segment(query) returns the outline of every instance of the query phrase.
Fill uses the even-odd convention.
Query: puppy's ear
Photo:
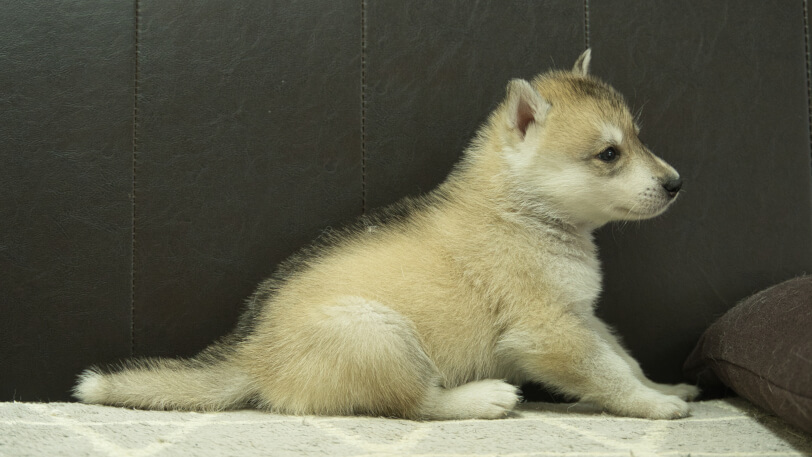
[[[576,61],[573,67],[572,72],[580,76],[587,76],[589,70],[589,66],[591,59],[591,48],[587,48],[579,57]]]
[[[526,80],[520,79],[514,79],[509,82],[507,89],[507,103],[508,127],[513,130],[516,130],[523,140],[531,124],[541,124],[544,120],[550,105]]]

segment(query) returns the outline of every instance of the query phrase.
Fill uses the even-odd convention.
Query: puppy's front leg
[[[599,405],[611,412],[620,415],[656,419],[673,419],[687,416],[689,411],[687,403],[675,396],[664,394],[645,385],[638,377],[630,365],[592,326],[588,317],[572,312],[565,312],[557,318],[542,324],[527,322],[507,331],[500,340],[498,350],[501,355],[514,363],[533,380],[555,388],[559,391]]]
[[[617,353],[629,366],[636,378],[648,387],[667,395],[673,395],[687,401],[693,400],[699,395],[700,391],[696,386],[685,384],[678,384],[674,385],[657,383],[651,380],[645,375],[638,362],[634,359],[620,342],[619,338],[616,336],[609,326],[595,316],[584,316],[590,327],[608,343],[609,347]]]

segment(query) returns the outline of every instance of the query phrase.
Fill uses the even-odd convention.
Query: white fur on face
[[[622,144],[623,140],[623,134],[620,128],[612,124],[608,123],[603,123],[601,131],[601,138],[604,142],[609,144],[618,145]]]
[[[544,148],[542,128],[531,128],[523,142],[507,155],[508,164],[521,193],[528,196],[536,196],[545,203],[546,211],[552,211],[578,225],[595,228],[613,220],[636,220],[649,218],[661,214],[673,201],[662,188],[661,180],[665,176],[678,176],[675,170],[655,155],[654,160],[648,160],[644,153],[631,157],[631,161],[619,175],[605,176],[595,172],[594,166],[585,161],[584,157]],[[601,142],[619,145],[623,139],[623,132],[616,126],[605,122],[601,131]]]
[[[577,223],[586,223],[593,228],[608,222],[601,207],[606,204],[604,193],[594,191],[596,177],[582,164],[580,159],[559,151],[547,150],[541,145],[543,134],[539,128],[530,128],[524,141],[506,155],[512,179],[521,195],[543,203],[545,207],[542,211],[572,220]]]
[[[664,212],[673,200],[667,195],[662,187],[660,178],[666,169],[674,176],[678,176],[675,170],[659,158],[656,158],[656,165],[642,160],[636,161],[627,171],[612,179],[616,194],[613,204],[607,208],[611,211],[613,220],[639,220],[654,217]]]

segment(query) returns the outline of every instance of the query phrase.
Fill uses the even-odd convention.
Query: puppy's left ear
[[[591,59],[591,48],[587,48],[579,57],[576,61],[573,67],[572,72],[580,76],[587,76]]]
[[[522,79],[514,79],[509,82],[507,90],[507,104],[508,127],[518,132],[523,140],[528,129],[533,124],[542,124],[551,105],[532,87],[530,83]]]

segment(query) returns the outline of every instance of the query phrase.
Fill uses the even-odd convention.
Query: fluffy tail
[[[253,396],[252,384],[248,376],[231,361],[222,356],[222,347],[213,347],[192,359],[145,359],[128,361],[116,368],[102,369],[94,367],[84,371],[79,377],[78,382],[73,391],[74,396],[83,402],[146,409],[168,409],[210,411],[238,408],[247,404]]]

